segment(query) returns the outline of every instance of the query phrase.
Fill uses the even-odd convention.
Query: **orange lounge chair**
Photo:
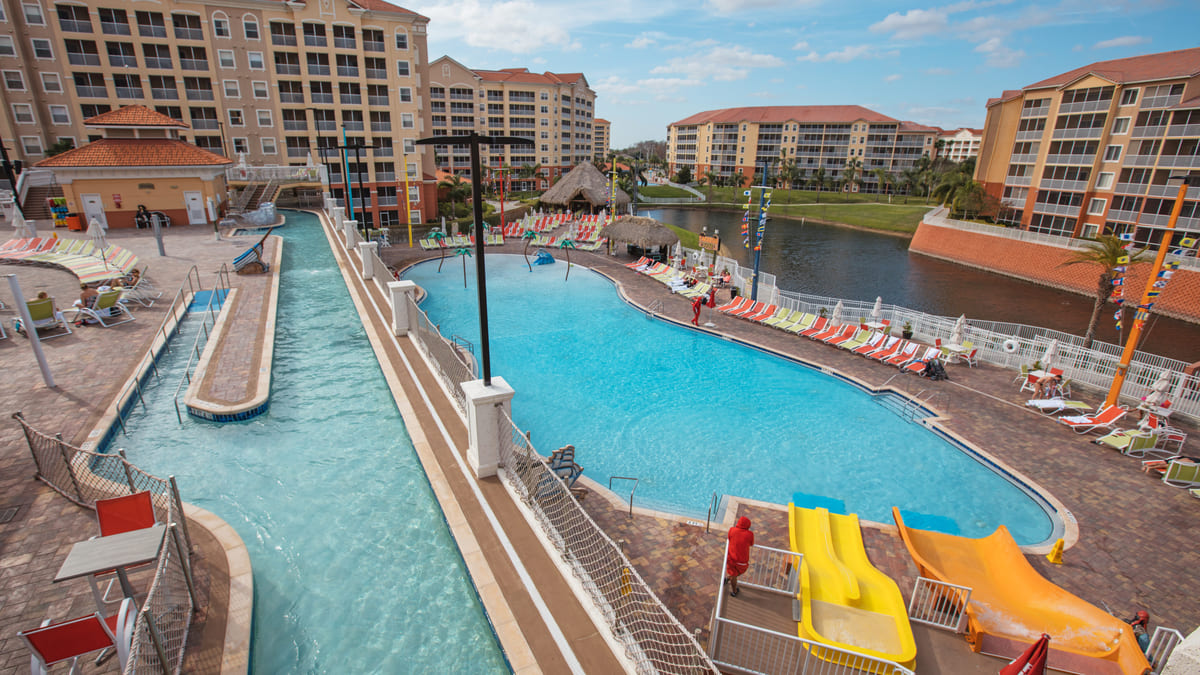
[[[802,331],[799,334],[806,337],[811,337],[824,331],[828,323],[828,319],[825,317],[818,317],[818,318],[812,327]]]
[[[928,361],[940,355],[941,351],[938,347],[928,347],[920,357],[914,358],[900,366],[902,370],[906,371],[917,372],[919,373],[923,371]]]
[[[868,357],[882,362],[892,357],[905,347],[907,341],[898,338],[890,347],[867,354]]]
[[[877,332],[865,343],[851,350],[852,353],[863,354],[873,351],[881,347],[884,343],[887,337],[887,334],[882,332]]]
[[[637,261],[625,264],[626,267],[631,269],[641,267],[651,260],[644,256],[637,260]]]
[[[823,342],[830,344],[835,344],[839,341],[844,341],[850,339],[859,329],[858,325],[850,324],[846,324],[841,326],[840,325],[838,332],[831,336],[828,336],[822,339]]]
[[[1086,433],[1102,429],[1111,430],[1113,425],[1129,412],[1126,409],[1116,405],[1112,405],[1101,410],[1094,415],[1064,416],[1058,418],[1059,422],[1068,426],[1078,433]]]
[[[921,345],[913,341],[909,341],[899,352],[895,353],[884,362],[888,364],[897,366],[899,367],[916,358],[917,352]]]
[[[762,301],[754,302],[749,306],[739,310],[729,312],[730,315],[745,318],[760,313],[765,306],[766,303]]]
[[[745,317],[752,321],[759,321],[759,322],[772,316],[778,311],[778,306],[773,304],[771,305],[766,305],[761,312]]]
[[[747,302],[749,302],[749,298],[745,296],[734,298],[729,302],[717,308],[717,311],[728,313],[745,308]]]

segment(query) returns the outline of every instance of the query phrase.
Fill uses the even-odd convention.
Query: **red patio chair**
[[[115,648],[120,668],[123,672],[128,658],[136,613],[136,609],[131,599],[125,599],[116,615],[105,618],[100,612],[52,624],[48,618],[39,628],[17,633],[31,650],[30,672],[34,675],[46,675],[48,666],[72,659],[71,673],[78,673],[78,657],[94,651]]]
[[[151,527],[158,523],[154,509],[151,494],[148,490],[129,495],[96,501],[96,514],[101,536],[108,536]],[[115,577],[110,579],[103,593],[99,590],[98,579],[110,575],[115,575],[115,570],[102,572],[89,578],[93,595],[98,608],[102,610],[105,605],[120,600],[121,596],[110,598],[109,596],[116,581]]]

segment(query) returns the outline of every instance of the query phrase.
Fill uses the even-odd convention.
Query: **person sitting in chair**
[[[1037,379],[1035,383],[1035,390],[1034,399],[1047,399],[1055,396],[1062,378],[1061,374],[1049,374]]]

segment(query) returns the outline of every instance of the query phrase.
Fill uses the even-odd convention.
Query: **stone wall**
[[[936,225],[927,221],[921,223],[910,245],[910,251],[949,261],[1014,277],[1043,285],[1094,297],[1099,271],[1097,267],[1083,264],[1062,266],[1072,255],[1072,249],[1039,243],[1023,241]],[[1166,316],[1200,324],[1200,274],[1193,270],[1179,269],[1155,303],[1153,311]],[[1139,302],[1154,258],[1148,257],[1148,263],[1134,265],[1126,276],[1126,302]]]

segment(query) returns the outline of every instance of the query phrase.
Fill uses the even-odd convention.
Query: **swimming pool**
[[[317,220],[311,214],[288,212],[281,280],[270,410],[248,422],[216,424],[187,417],[179,425],[171,399],[186,361],[187,349],[177,349],[158,363],[162,378],[145,389],[149,412],[138,407],[126,421],[130,436],[117,436],[111,445],[125,448],[131,461],[156,475],[175,475],[184,499],[216,513],[236,529],[250,550],[255,580],[252,669],[258,673],[377,672],[509,672],[438,507]],[[188,326],[175,343],[191,345]]]
[[[1004,523],[1020,544],[1040,543],[1050,537],[1055,525],[1043,505],[1030,494],[926,428],[903,419],[870,394],[839,379],[728,340],[652,319],[622,301],[608,278],[576,266],[566,281],[564,262],[529,269],[520,255],[488,255],[488,300],[493,372],[514,387],[513,418],[543,453],[570,443],[589,478],[606,485],[610,476],[638,477],[635,503],[702,518],[713,492],[786,505],[797,491],[845,500],[848,510],[874,521],[890,522],[890,507],[951,518],[962,535],[985,536]],[[439,274],[436,260],[411,267],[404,275],[430,292],[422,307],[447,335],[455,333],[479,344],[473,265],[468,266],[465,289],[461,265],[445,265]]]

